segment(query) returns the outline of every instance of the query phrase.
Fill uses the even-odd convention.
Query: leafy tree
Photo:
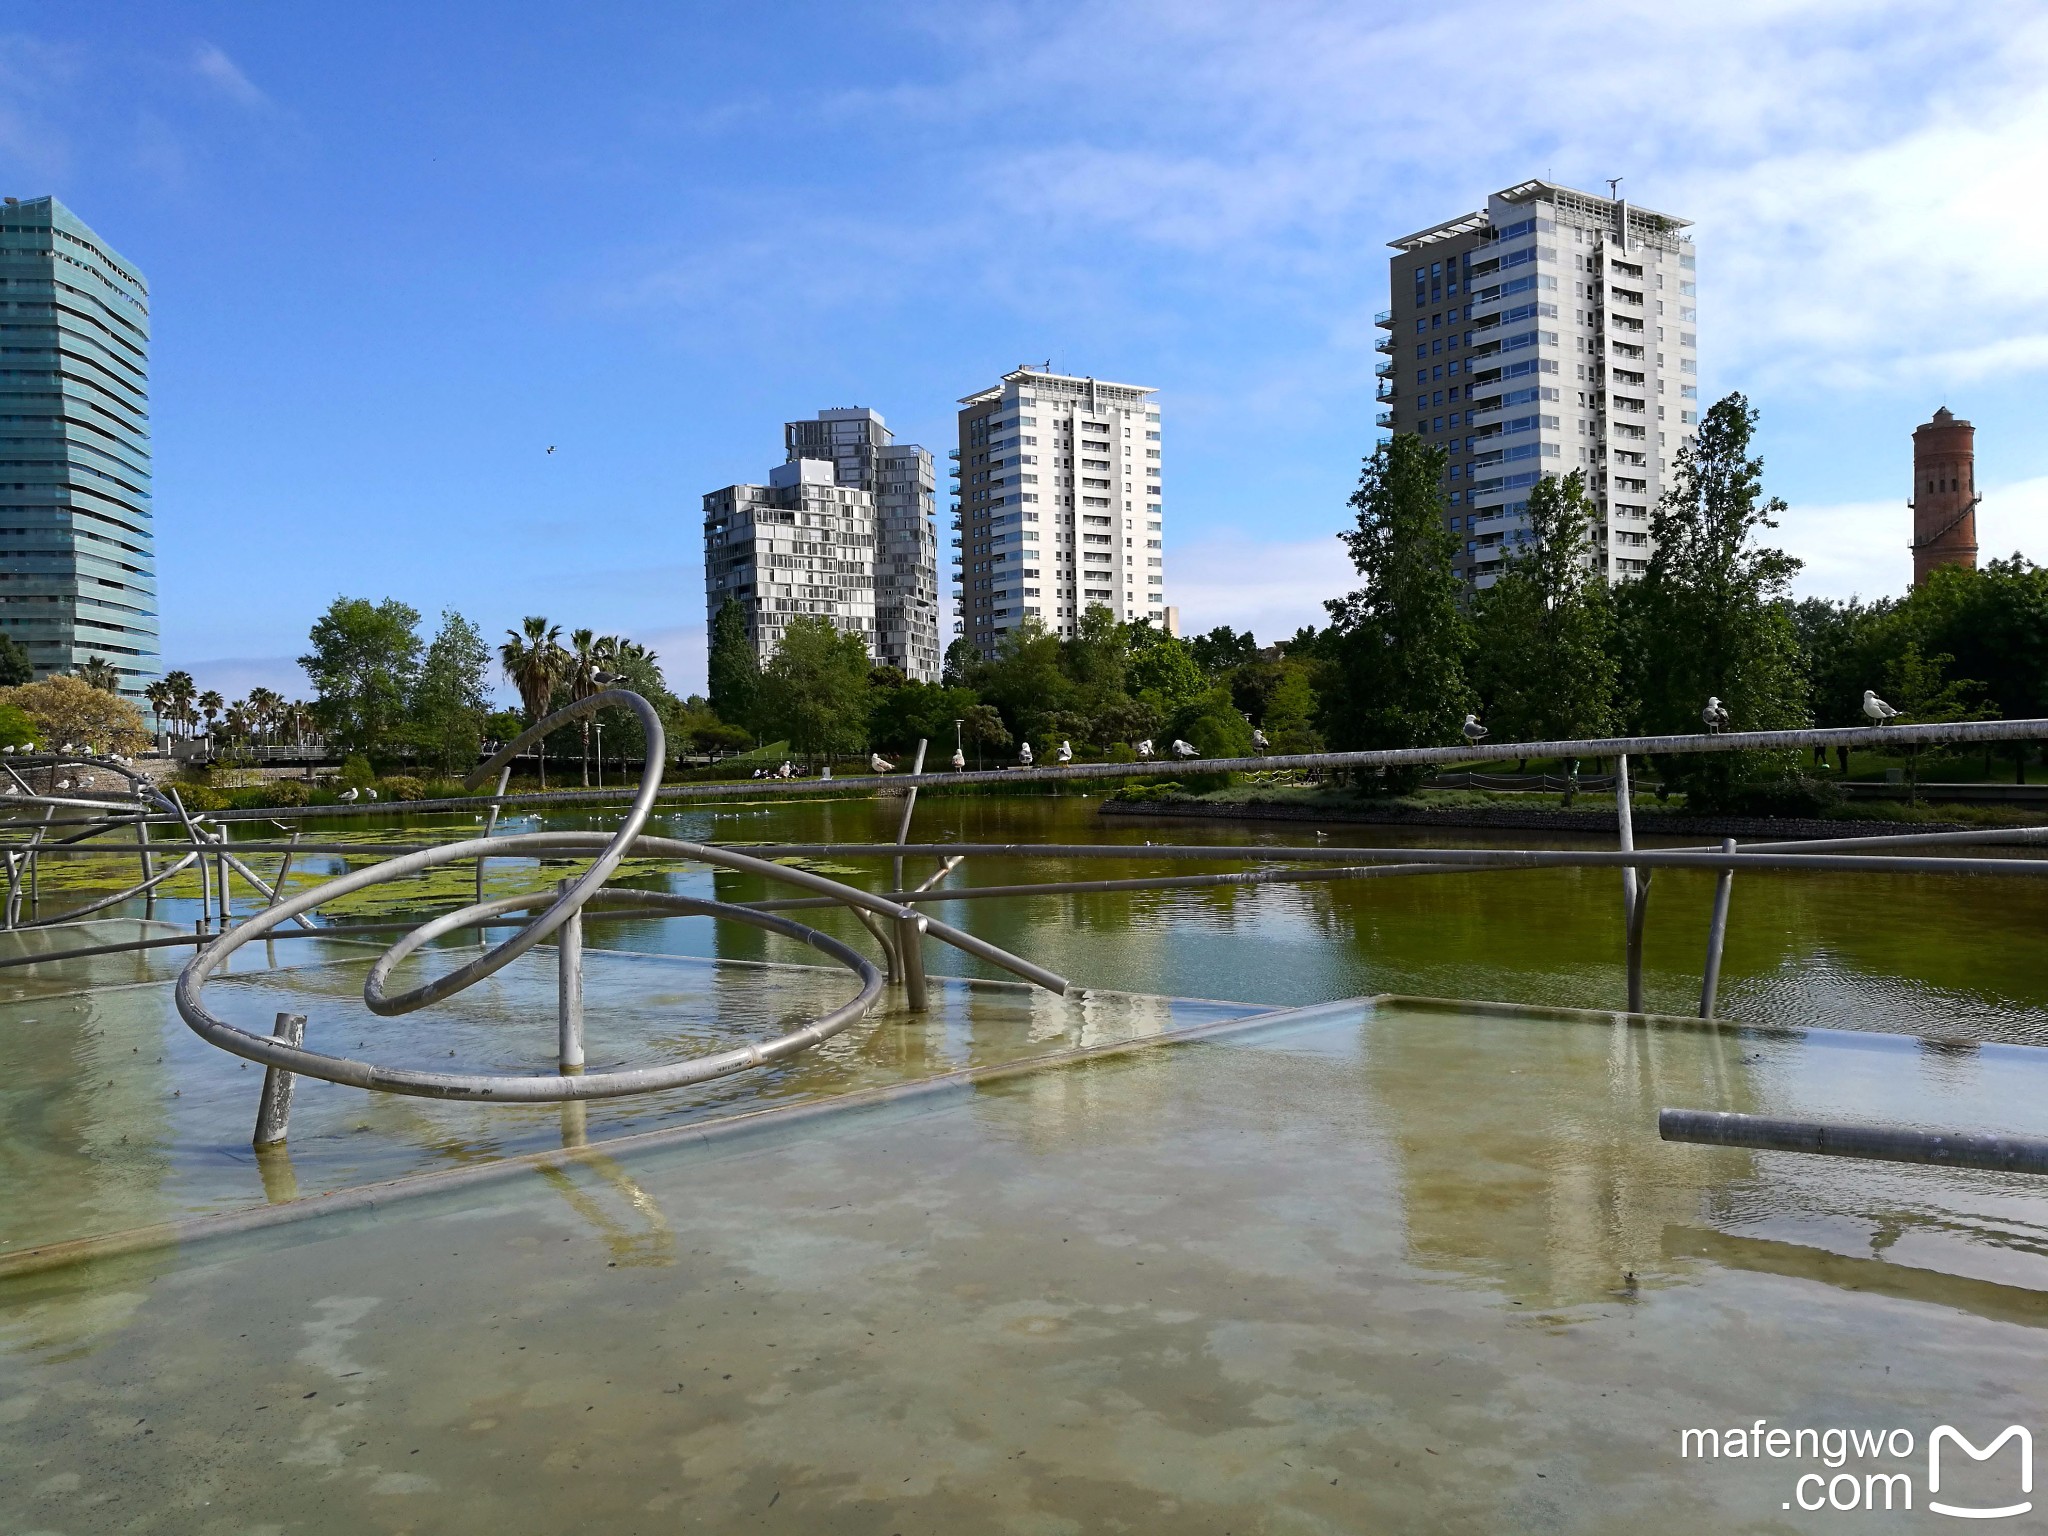
[[[867,680],[871,663],[865,640],[859,634],[842,632],[823,615],[807,615],[792,619],[762,674],[757,727],[766,736],[788,739],[794,748],[811,760],[853,752],[866,744],[868,725]]]
[[[1323,750],[1324,742],[1315,725],[1318,703],[1313,686],[1310,665],[1290,659],[1280,662],[1276,685],[1266,697],[1263,712],[1255,717],[1266,734],[1272,751],[1282,753],[1306,753]]]
[[[24,648],[9,635],[0,634],[0,686],[20,686],[34,681],[33,665]]]
[[[1651,532],[1657,547],[1644,577],[1619,592],[1625,693],[1635,701],[1639,728],[1648,733],[1696,732],[1708,696],[1720,698],[1736,730],[1793,728],[1806,722],[1806,684],[1788,598],[1790,581],[1801,562],[1757,541],[1760,531],[1775,527],[1783,501],[1763,498],[1761,461],[1749,454],[1757,416],[1743,396],[1734,392],[1704,412],[1698,435],[1678,456],[1675,481],[1652,513]],[[1671,766],[1670,776],[1699,805],[1725,804],[1740,777],[1782,778],[1796,769],[1796,760],[1742,763],[1717,755]]]
[[[490,710],[489,687],[491,652],[480,630],[457,611],[444,609],[438,630],[428,647],[411,696],[411,735],[427,763],[443,775],[452,775],[472,769],[479,757],[485,720]]]
[[[131,703],[68,675],[55,675],[36,683],[0,688],[0,706],[12,706],[32,722],[36,739],[50,746],[90,746],[100,752],[131,754],[141,751],[149,742],[140,711]]]
[[[1004,724],[1002,715],[994,706],[987,704],[974,704],[968,710],[963,721],[962,733],[966,741],[995,750],[1007,747],[1015,740]]]
[[[1257,654],[1256,641],[1250,632],[1239,634],[1229,626],[1218,626],[1206,634],[1192,639],[1189,643],[1193,659],[1207,676],[1217,677],[1252,660]]]
[[[1197,662],[1191,644],[1153,628],[1147,621],[1136,621],[1124,627],[1127,649],[1126,684],[1128,691],[1158,717],[1165,718],[1208,691],[1211,681]]]
[[[1553,739],[1605,735],[1615,726],[1614,694],[1619,669],[1612,652],[1611,613],[1604,589],[1587,566],[1592,509],[1585,495],[1583,474],[1576,470],[1564,478],[1546,476],[1530,489],[1527,512],[1535,542],[1524,545],[1491,587],[1479,593],[1473,603],[1474,681],[1485,703],[1487,723],[1497,740]]]
[[[942,672],[942,683],[948,687],[971,686],[982,660],[980,653],[970,640],[962,636],[952,641],[945,654]]]
[[[18,705],[0,705],[0,745],[21,750],[33,748],[39,739],[39,733],[34,720]]]
[[[1074,708],[1079,695],[1063,664],[1063,643],[1034,620],[1027,620],[1001,637],[995,657],[980,666],[974,683],[978,694],[1001,711],[1009,732],[1019,739],[1046,739],[1054,729],[1056,717]]]
[[[1447,455],[1413,435],[1401,434],[1379,445],[1366,463],[1350,505],[1356,510],[1356,528],[1341,535],[1365,584],[1343,598],[1326,603],[1336,635],[1320,642],[1328,662],[1322,717],[1324,732],[1338,749],[1373,750],[1454,743],[1471,697],[1463,665],[1470,641],[1459,601],[1461,585],[1451,566],[1455,543],[1447,527],[1439,486]],[[1408,774],[1389,776],[1394,785],[1420,777]]]
[[[1252,753],[1251,728],[1237,709],[1228,689],[1219,685],[1207,690],[1177,710],[1168,725],[1169,735],[1190,741],[1206,758],[1247,757]]]
[[[337,598],[311,629],[311,650],[298,661],[316,688],[315,714],[331,740],[346,750],[376,756],[388,754],[402,734],[408,700],[417,675],[423,645],[417,632],[420,616],[416,609],[393,598],[374,604],[365,599]],[[208,694],[199,701],[211,714],[220,708],[218,694]]]
[[[964,720],[969,710],[980,702],[970,689],[908,681],[895,686],[874,689],[871,698],[871,738],[878,747],[899,752],[912,752],[918,739],[928,741],[928,763],[934,763],[951,752],[955,720]]]
[[[2017,554],[2006,560],[1994,560],[1978,572],[1952,566],[1936,570],[1901,603],[1915,636],[1926,651],[1951,655],[1955,673],[1980,681],[1997,713],[2011,719],[2048,717],[2048,567],[2032,565]],[[2013,745],[2017,781],[2023,782],[2028,744]]]
[[[708,667],[708,689],[710,706],[722,721],[751,728],[760,691],[761,670],[755,645],[748,635],[745,611],[737,601],[728,598],[714,617],[709,644]]]

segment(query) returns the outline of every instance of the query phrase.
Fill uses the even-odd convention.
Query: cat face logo
[[[2029,1495],[2032,1490],[2032,1440],[2030,1430],[2018,1425],[2011,1425],[1986,1447],[1981,1450],[1966,1437],[1950,1426],[1942,1425],[1934,1430],[1928,1440],[1929,1469],[1927,1486],[1930,1494],[1940,1490],[1942,1444],[1946,1439],[1975,1461],[1987,1461],[2011,1440],[2019,1440],[2020,1468],[2020,1493]],[[2015,1516],[2029,1512],[2033,1507],[2030,1500],[1994,1508],[1949,1505],[1930,1499],[1928,1507],[1933,1512],[1962,1518],[1985,1519]]]

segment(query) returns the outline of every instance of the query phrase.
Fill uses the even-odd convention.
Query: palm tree
[[[144,696],[150,707],[153,721],[153,736],[161,737],[163,717],[171,707],[170,691],[166,680],[160,679],[149,684],[144,690]]]
[[[568,669],[569,657],[560,644],[560,629],[541,616],[526,616],[520,631],[507,630],[508,640],[500,645],[500,657],[505,676],[518,691],[531,723],[543,718],[555,691]],[[540,743],[540,783],[545,788],[545,740]]]
[[[194,681],[189,672],[180,669],[167,674],[163,681],[171,720],[175,726],[189,724],[191,717],[191,707],[196,694]]]
[[[103,657],[95,655],[90,657],[77,668],[75,675],[89,686],[107,693],[119,693],[119,676],[114,666]]]
[[[573,702],[585,699],[599,691],[598,674],[607,670],[609,637],[600,640],[589,627],[572,631],[567,659],[567,681]],[[582,746],[582,785],[588,789],[590,780],[590,717],[586,716],[579,722]]]
[[[257,686],[250,689],[247,699],[247,705],[252,721],[261,737],[266,740],[272,739],[271,727],[279,719],[286,703],[280,695],[265,687]]]
[[[212,735],[216,719],[221,713],[225,706],[222,695],[214,690],[208,690],[197,697],[196,704],[205,716],[208,736]]]

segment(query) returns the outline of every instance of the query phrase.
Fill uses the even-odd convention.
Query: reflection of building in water
[[[1366,1078],[1400,1181],[1412,1260],[1488,1280],[1512,1296],[1548,1306],[1602,1301],[1627,1288],[1627,1274],[1661,1269],[1665,1227],[1699,1225],[1703,1203],[1724,1188],[1730,1160],[1656,1138],[1655,1115],[1663,1104],[1709,1105],[1747,1112],[1755,1102],[1738,1036],[1711,1030],[1662,1030],[1527,1018],[1394,1015],[1370,1025]]]

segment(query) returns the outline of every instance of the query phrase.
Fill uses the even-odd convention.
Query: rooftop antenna
[[[1610,188],[1610,200],[1618,201],[1618,188],[1625,177],[1607,178],[1607,183]]]

